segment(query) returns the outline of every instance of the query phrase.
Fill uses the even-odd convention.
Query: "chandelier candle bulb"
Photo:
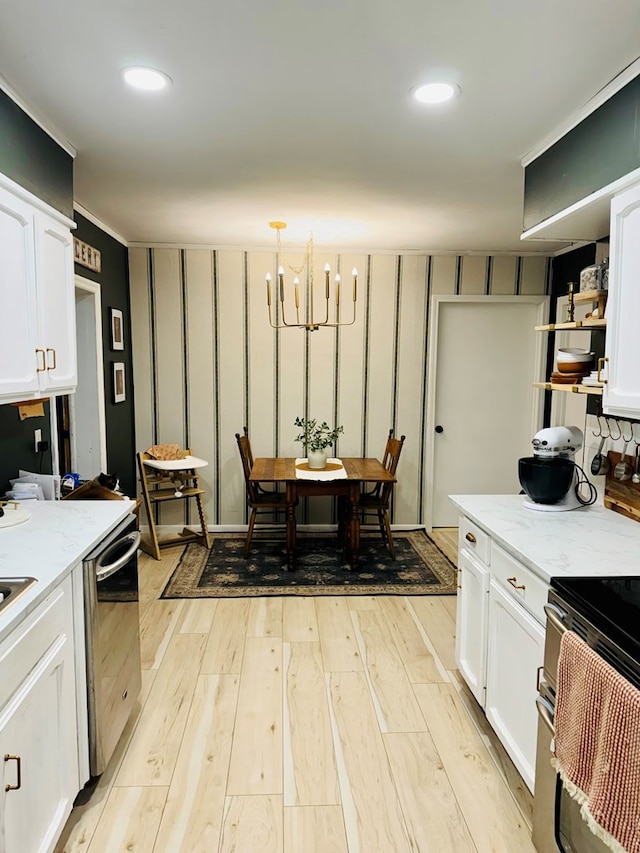
[[[327,263],[324,268],[325,278],[326,300],[329,300],[330,296],[330,284],[329,279],[330,269],[330,265]]]
[[[354,267],[352,271],[353,281],[353,302],[355,303],[357,300],[357,268]]]
[[[299,278],[296,276],[294,279],[294,285],[295,305],[296,309],[299,309]]]
[[[265,278],[266,282],[267,292],[267,304],[270,308],[271,304],[271,281],[272,279],[270,273],[267,273]]]
[[[338,273],[335,277],[335,293],[336,309],[339,305],[340,289],[341,276]]]

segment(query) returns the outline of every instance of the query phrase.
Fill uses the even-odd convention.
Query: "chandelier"
[[[341,275],[336,273],[334,280],[334,322],[329,322],[330,282],[331,267],[327,262],[324,268],[324,300],[325,304],[323,320],[316,320],[314,314],[314,273],[313,254],[314,250],[313,235],[309,237],[301,265],[295,266],[285,259],[281,246],[281,231],[287,227],[286,222],[272,221],[268,224],[276,231],[277,245],[277,256],[280,263],[277,273],[277,281],[275,298],[280,304],[280,317],[276,314],[276,323],[272,315],[272,277],[270,273],[266,273],[267,301],[270,326],[274,328],[300,328],[309,331],[314,331],[322,327],[335,328],[354,324],[356,317],[357,285],[357,268],[352,269],[352,295],[353,311],[351,320],[340,321]],[[288,320],[285,308],[285,266],[294,274],[293,283],[293,308],[289,297],[288,302],[290,313],[295,307],[295,322]],[[300,276],[306,268],[308,272],[308,292],[306,302],[306,308],[302,313],[303,320],[301,322],[300,299]]]

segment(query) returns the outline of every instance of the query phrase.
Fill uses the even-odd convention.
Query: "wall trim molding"
[[[127,240],[76,201],[73,201],[73,209],[93,224],[127,248],[132,244],[128,244]]]
[[[51,125],[43,121],[32,108],[29,107],[23,99],[13,88],[4,77],[0,74],[0,89],[22,110],[35,123],[68,154],[74,159],[77,155],[77,151],[73,145],[65,139],[62,133]]]
[[[404,256],[478,256],[549,257],[555,254],[549,249],[542,251],[527,250],[523,251],[488,250],[459,250],[417,249],[379,249],[322,245],[322,251],[328,254],[332,253],[341,255],[354,254]],[[153,249],[223,251],[233,251],[241,253],[251,253],[258,252],[273,253],[273,246],[234,246],[210,244],[158,243],[153,242],[127,241],[120,237],[120,241],[130,249]],[[554,242],[562,243],[567,241],[558,240]],[[81,215],[86,215],[80,208]],[[74,204],[74,208],[81,206]]]

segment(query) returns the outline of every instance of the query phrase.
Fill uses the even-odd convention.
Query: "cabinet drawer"
[[[58,637],[65,633],[73,640],[73,624],[72,611],[71,580],[68,576],[37,608],[34,612],[27,616],[3,642],[0,646],[0,668],[2,672],[2,682],[0,688],[0,709],[4,705]]]
[[[460,551],[465,550],[475,554],[485,565],[489,565],[491,557],[491,541],[489,535],[471,521],[466,516],[461,516],[459,522],[459,547]]]
[[[515,598],[519,600],[541,625],[545,623],[544,605],[546,604],[548,595],[548,584],[536,575],[511,555],[498,544],[493,543],[492,550],[492,575],[501,586]]]

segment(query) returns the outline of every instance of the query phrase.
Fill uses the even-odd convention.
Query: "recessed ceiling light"
[[[455,97],[460,92],[460,88],[456,84],[447,82],[435,82],[422,85],[414,90],[414,97],[422,103],[431,104],[436,104],[445,102]]]
[[[130,67],[124,69],[122,72],[125,82],[133,87],[149,91],[156,91],[164,88],[172,83],[171,78],[162,72],[148,67]]]

